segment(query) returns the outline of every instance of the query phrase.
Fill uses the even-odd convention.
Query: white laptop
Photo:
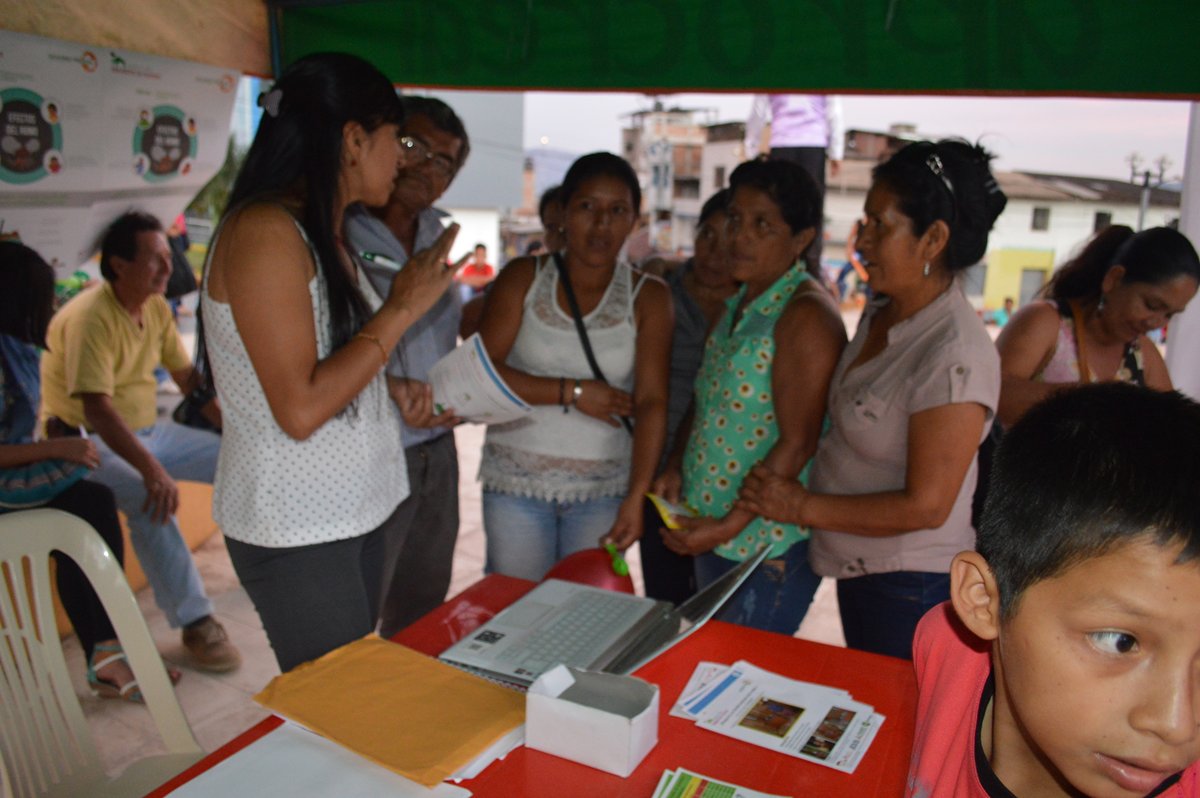
[[[547,580],[440,655],[441,660],[491,679],[526,689],[540,674],[558,664],[617,673],[629,673],[675,644],[711,618],[765,558],[770,548],[764,548],[676,608],[671,603],[554,579]]]

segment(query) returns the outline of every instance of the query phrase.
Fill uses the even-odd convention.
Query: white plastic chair
[[[73,796],[141,796],[204,756],[192,733],[119,563],[91,526],[77,517],[54,509],[36,509],[0,515],[0,750],[12,793],[18,798]],[[61,552],[76,562],[92,584],[110,618],[168,753],[136,761],[114,780],[106,775],[66,668],[51,597],[49,559],[51,551]]]

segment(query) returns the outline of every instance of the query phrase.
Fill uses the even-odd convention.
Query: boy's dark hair
[[[45,333],[53,312],[54,290],[54,271],[35,250],[16,241],[0,241],[0,333],[11,336],[23,342],[45,348]]]
[[[111,264],[111,258],[115,256],[132,261],[137,255],[137,236],[143,232],[163,232],[162,223],[154,216],[148,213],[137,211],[130,211],[122,215],[112,222],[102,235],[100,246],[100,270],[103,277],[110,282],[114,282],[117,278]]]
[[[744,187],[756,189],[768,195],[778,207],[783,218],[794,235],[806,229],[816,229],[821,219],[822,207],[820,187],[805,169],[794,162],[780,159],[757,159],[742,163],[734,169],[729,179],[730,198],[740,188]],[[807,268],[815,273],[819,265],[810,263]],[[799,256],[806,260],[807,250]]]
[[[1178,231],[1164,227],[1150,228],[1136,233],[1127,225],[1111,225],[1095,235],[1079,253],[1061,266],[1041,293],[1045,296],[1057,301],[1076,299],[1097,299],[1101,293],[1103,280],[1112,266],[1121,265],[1126,270],[1121,283],[1141,282],[1158,285],[1180,276],[1187,276],[1200,281],[1200,259],[1190,241]]]
[[[731,189],[725,188],[716,192],[703,204],[698,221],[698,226],[701,225],[713,215],[717,213],[724,213],[728,205],[731,193]]]
[[[463,166],[470,152],[470,141],[464,124],[452,107],[438,98],[420,95],[401,95],[400,100],[406,121],[415,116],[425,116],[439,130],[462,141],[455,167],[459,170]]]
[[[641,190],[637,175],[627,161],[611,153],[602,151],[588,154],[580,157],[572,164],[565,176],[560,191],[559,200],[564,208],[586,180],[599,176],[612,177],[625,183],[629,188],[635,217],[640,213],[641,203]]]
[[[943,220],[949,227],[950,239],[945,252],[945,266],[949,273],[964,270],[981,260],[987,249],[988,234],[1007,201],[990,169],[990,163],[994,156],[981,146],[958,139],[945,139],[937,142],[925,141],[910,143],[872,171],[873,177],[897,195],[901,211],[912,220],[913,234],[919,237],[936,221]]]
[[[1024,589],[1147,534],[1160,546],[1184,545],[1179,561],[1195,560],[1200,554],[1200,434],[1200,406],[1177,392],[1160,392],[1121,383],[1106,383],[1066,389],[1034,407],[1005,434],[995,456],[989,492],[978,533],[977,551],[986,559],[998,582],[1002,618],[1012,618]]]

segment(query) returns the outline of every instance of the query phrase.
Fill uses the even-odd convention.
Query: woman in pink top
[[[1042,293],[1046,300],[1023,307],[1004,328],[997,341],[1001,362],[1002,384],[998,417],[1006,427],[1016,422],[1028,409],[1061,388],[1080,383],[1107,381],[1131,382],[1158,390],[1171,390],[1172,386],[1164,361],[1146,333],[1161,328],[1193,298],[1200,279],[1200,260],[1187,238],[1173,229],[1158,227],[1135,233],[1127,226],[1111,226],[1097,234],[1077,256],[1063,265]]]

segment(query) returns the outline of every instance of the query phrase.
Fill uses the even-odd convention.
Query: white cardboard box
[[[528,689],[526,708],[526,746],[624,777],[632,772],[658,741],[659,688],[635,677],[588,671],[559,665],[539,677]]]

